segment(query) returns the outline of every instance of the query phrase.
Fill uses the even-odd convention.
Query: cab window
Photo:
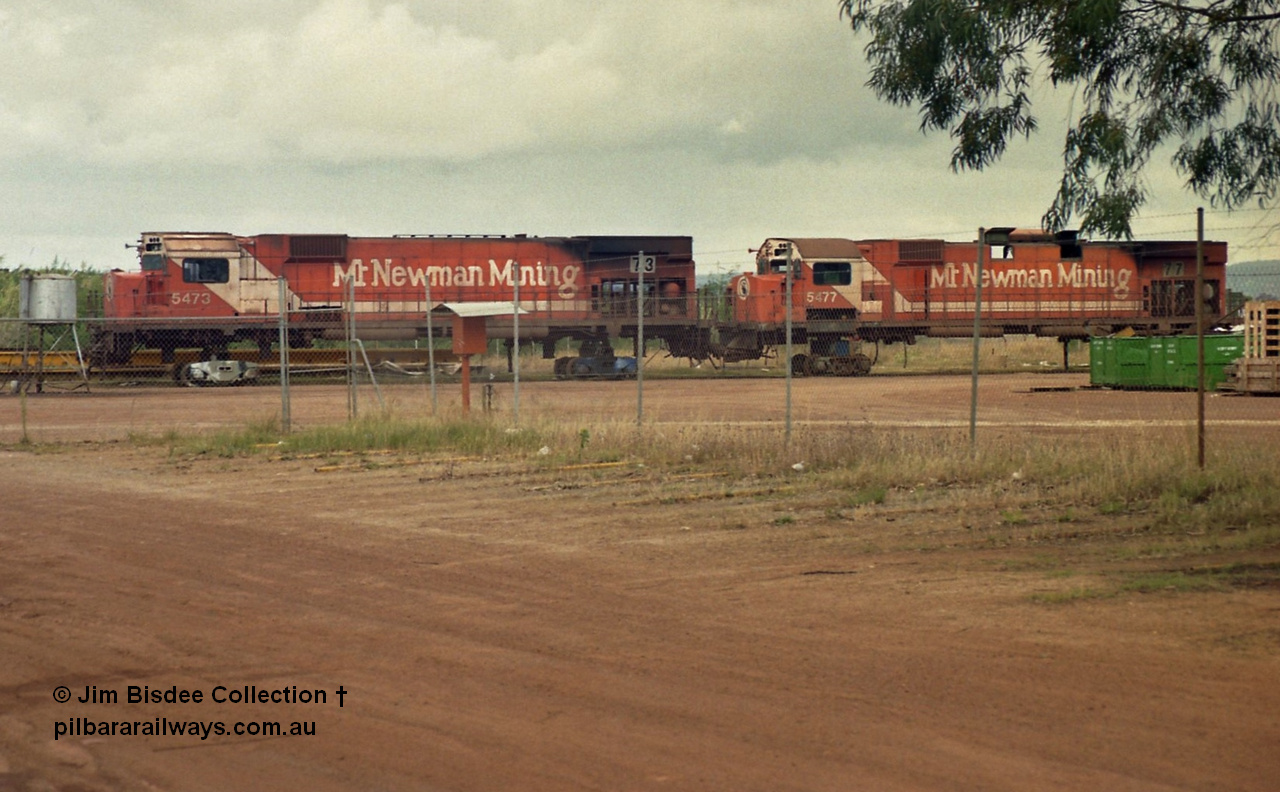
[[[785,275],[787,271],[787,267],[788,261],[792,263],[791,270],[792,280],[803,280],[803,271],[800,261],[786,258],[774,258],[769,261],[768,268],[768,273],[762,272],[758,274],[772,274]]]
[[[851,262],[817,262],[813,264],[814,276],[814,285],[821,285],[842,286],[851,285]]]
[[[183,263],[183,281],[189,283],[227,283],[229,279],[229,261],[224,258],[186,258]]]

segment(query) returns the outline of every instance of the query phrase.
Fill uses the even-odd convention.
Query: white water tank
[[[52,273],[29,273],[22,276],[19,286],[19,319],[32,324],[73,324],[77,318],[77,292],[75,278],[71,275]]]

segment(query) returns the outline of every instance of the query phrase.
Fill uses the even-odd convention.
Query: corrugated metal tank
[[[21,320],[34,324],[60,324],[74,323],[77,318],[77,295],[76,282],[73,276],[54,273],[34,273],[23,275],[19,285],[19,316]]]

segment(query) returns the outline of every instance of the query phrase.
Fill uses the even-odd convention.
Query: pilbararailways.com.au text
[[[81,717],[75,717],[54,721],[54,740],[66,737],[151,736],[195,737],[203,741],[210,737],[233,736],[275,737],[292,736],[316,736],[316,721],[295,721],[286,723],[275,721],[240,721],[230,724],[220,721],[183,721],[160,717],[144,721],[112,721]]]
[[[57,719],[54,723],[54,739],[81,737],[151,736],[193,737],[203,741],[213,737],[260,737],[315,736],[316,721],[241,720],[233,722],[160,716],[144,719],[111,719],[82,712],[70,717]],[[52,694],[56,702],[103,706],[146,704],[197,705],[208,704],[300,705],[323,706],[330,704],[329,690],[321,688],[300,688],[295,685],[259,688],[256,684],[231,687],[218,685],[206,691],[199,688],[159,687],[131,685],[120,691],[107,687],[85,686],[83,694],[74,698],[69,688],[60,684]],[[347,690],[340,685],[332,694],[338,707],[344,707]]]

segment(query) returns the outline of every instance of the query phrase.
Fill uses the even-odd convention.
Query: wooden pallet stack
[[[1219,388],[1244,393],[1280,393],[1280,301],[1249,301],[1245,306],[1244,356],[1229,368],[1227,381]]]

